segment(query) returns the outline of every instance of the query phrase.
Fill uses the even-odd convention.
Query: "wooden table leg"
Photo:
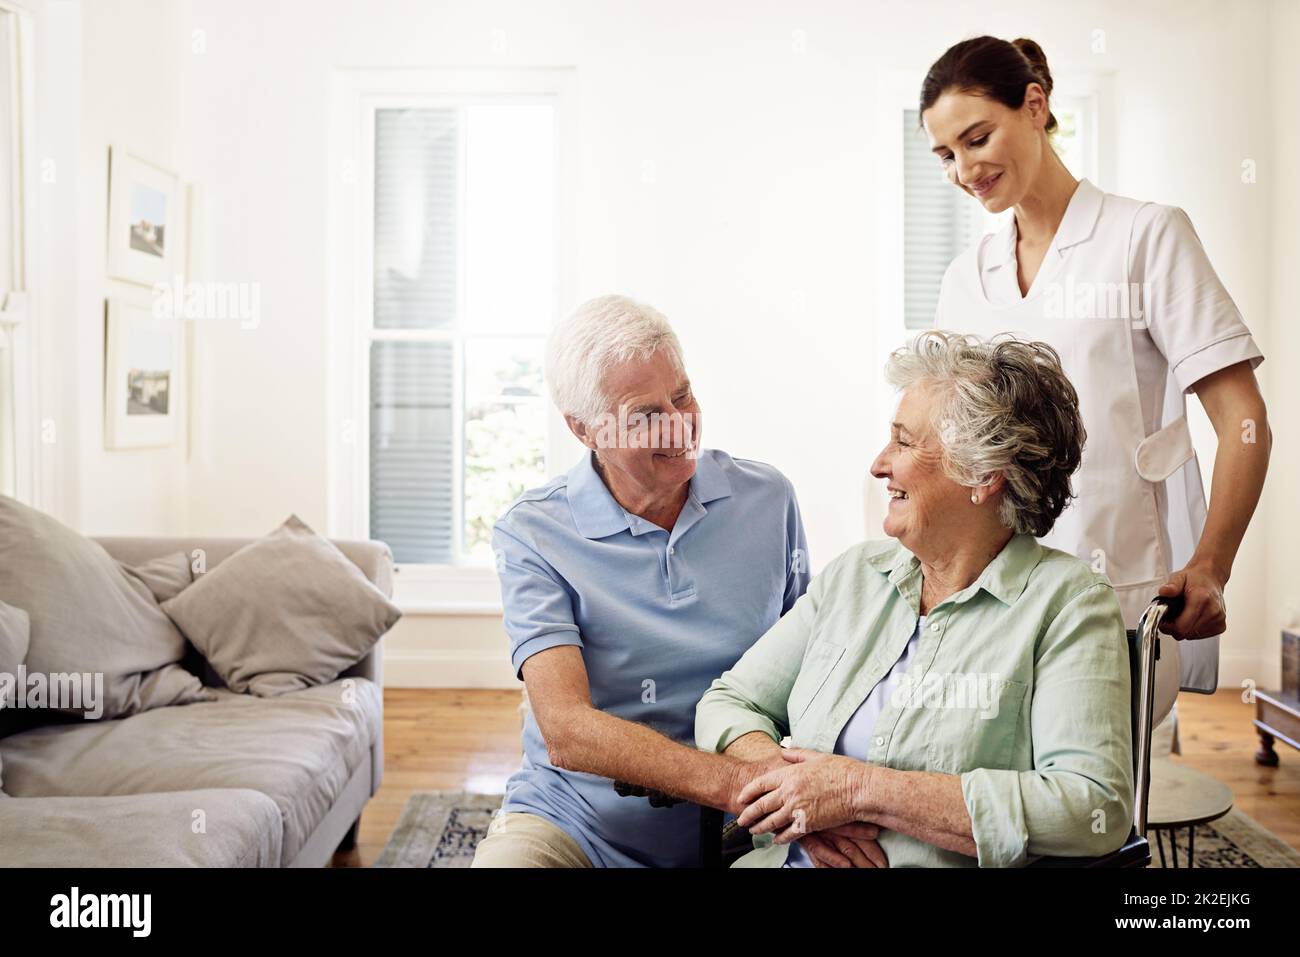
[[[1260,745],[1254,756],[1257,764],[1268,767],[1277,767],[1279,763],[1279,758],[1274,748],[1275,736],[1257,728],[1260,741]]]

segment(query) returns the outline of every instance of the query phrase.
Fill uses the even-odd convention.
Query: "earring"
[[[971,498],[971,502],[978,505],[978,497],[976,493],[972,493]]]

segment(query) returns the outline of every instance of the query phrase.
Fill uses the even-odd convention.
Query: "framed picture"
[[[174,318],[157,319],[150,308],[119,299],[111,299],[106,302],[105,361],[105,448],[115,449],[170,445],[175,440],[180,392],[179,376],[182,354],[180,321]]]
[[[109,226],[108,273],[110,277],[149,286],[159,282],[171,282],[183,272],[182,230],[183,223],[179,176],[142,159],[119,147],[111,147],[110,152],[109,175]]]

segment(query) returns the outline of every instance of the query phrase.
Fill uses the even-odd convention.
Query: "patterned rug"
[[[1195,827],[1195,868],[1300,868],[1300,853],[1245,814],[1233,808],[1221,819]],[[1179,828],[1176,833],[1178,863],[1180,867],[1187,867],[1188,828]],[[1147,835],[1151,845],[1152,867],[1158,868],[1162,866],[1155,833]],[[1168,832],[1162,834],[1166,866],[1173,866]]]
[[[503,795],[490,795],[459,791],[415,792],[408,801],[397,824],[375,866],[428,868],[469,867],[479,840],[485,835],[493,814],[500,806]]]
[[[500,806],[502,795],[433,791],[416,793],[408,800],[400,819],[375,866],[427,868],[469,867],[477,843],[485,834],[494,811]],[[1196,828],[1195,864],[1196,868],[1253,868],[1300,867],[1300,854],[1246,815],[1233,808],[1224,818]],[[1187,846],[1187,828],[1178,830],[1179,864],[1185,866]],[[1161,867],[1159,853],[1152,834],[1152,867]],[[1169,863],[1170,847],[1165,833],[1165,854]]]

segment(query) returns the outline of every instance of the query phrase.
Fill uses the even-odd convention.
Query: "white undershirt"
[[[872,733],[881,712],[906,673],[908,661],[914,652],[925,624],[926,616],[920,616],[912,635],[897,661],[871,690],[840,732],[833,753],[864,761],[872,746]],[[812,867],[813,863],[798,841],[790,844],[784,867]]]

